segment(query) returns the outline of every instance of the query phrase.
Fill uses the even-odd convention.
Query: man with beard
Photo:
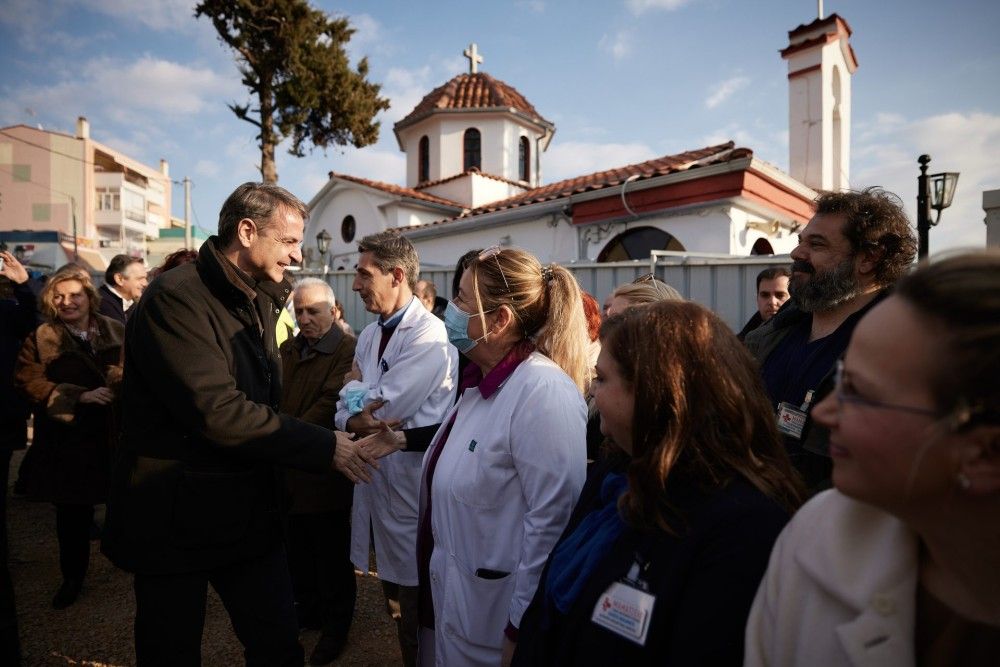
[[[761,364],[763,380],[776,409],[779,428],[793,462],[812,493],[829,485],[831,466],[828,451],[828,431],[812,423],[808,412],[832,387],[835,362],[844,353],[856,323],[909,268],[916,253],[916,240],[897,196],[875,187],[858,192],[826,192],[817,197],[815,215],[801,233],[798,245],[792,252],[791,298],[774,317],[746,336],[746,344]]]

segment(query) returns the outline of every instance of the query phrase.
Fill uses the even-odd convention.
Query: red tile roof
[[[752,157],[752,150],[745,148],[736,148],[733,141],[726,143],[653,159],[648,161],[568,179],[529,190],[524,193],[502,200],[496,201],[465,212],[456,217],[422,225],[407,227],[407,230],[442,224],[483,214],[561,198],[576,194],[620,185],[629,178],[636,176],[638,181],[728,161]]]
[[[838,23],[843,25],[848,36],[852,35],[852,30],[846,20],[834,13],[822,19],[817,18],[808,24],[801,24],[788,32],[789,40],[800,34],[807,32],[824,25],[828,25],[836,30]]]
[[[334,172],[330,171],[329,176],[370,187],[393,195],[411,198],[437,204],[453,207],[459,210],[464,208],[461,204],[444,198],[428,194],[409,188],[397,185]]]
[[[522,189],[531,189],[526,183],[508,179],[504,177],[480,171],[474,167],[463,172],[441,179],[421,183],[414,187],[417,191],[456,180],[470,174],[474,173],[480,176],[512,185],[516,186]]]
[[[483,72],[461,74],[427,94],[408,115],[396,123],[394,127],[397,131],[419,121],[437,111],[449,109],[480,109],[514,110],[536,121],[549,125],[552,124],[542,117],[525,97],[513,87]]]

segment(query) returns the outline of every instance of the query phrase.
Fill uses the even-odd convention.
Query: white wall
[[[426,135],[429,140],[429,178],[432,182],[463,173],[463,140],[465,130],[474,127],[480,131],[482,163],[481,171],[518,181],[518,142],[521,136],[527,136],[530,140],[532,151],[532,175],[533,186],[540,184],[535,167],[536,140],[543,134],[538,128],[516,119],[508,114],[472,112],[465,114],[436,114],[400,132],[407,165],[407,187],[418,186],[419,139]]]

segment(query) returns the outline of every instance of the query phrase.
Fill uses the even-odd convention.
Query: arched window
[[[751,249],[751,256],[770,255],[774,255],[774,251],[772,246],[768,239],[764,238],[758,238],[753,245]]]
[[[351,243],[355,237],[356,229],[356,225],[354,217],[352,215],[348,215],[343,219],[341,227],[341,234],[342,238],[345,243]]]
[[[622,233],[613,238],[601,251],[597,258],[598,262],[622,261],[635,259],[648,260],[651,250],[685,251],[683,245],[672,235],[662,230],[652,227],[645,226],[632,229]]]
[[[418,148],[418,183],[429,181],[429,140],[426,135],[421,137]]]
[[[528,137],[522,136],[519,141],[519,149],[518,154],[519,166],[518,173],[520,181],[530,181],[530,145]]]
[[[464,134],[464,166],[463,168],[465,172],[472,168],[481,169],[481,136],[479,130],[474,128],[468,128]]]

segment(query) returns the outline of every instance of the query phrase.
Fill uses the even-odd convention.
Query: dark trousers
[[[343,510],[318,513],[295,514],[288,516],[288,557],[300,625],[319,626],[324,636],[339,640],[346,639],[351,624],[356,600],[357,588],[353,565],[350,560],[350,508]]]
[[[14,666],[21,664],[21,657],[14,592],[9,571],[9,560],[7,530],[7,509],[8,479],[11,451],[0,446],[0,504],[0,521],[2,525],[0,548],[0,664]]]
[[[82,582],[89,566],[90,548],[90,531],[94,515],[93,505],[56,504],[56,523],[61,573],[64,581],[72,580]]]
[[[419,626],[418,586],[405,586],[382,580],[381,583],[386,603],[386,611],[393,619],[397,627],[398,638],[404,667],[415,667],[417,663]]]
[[[200,650],[205,616],[207,589],[209,582],[221,599],[230,617],[234,631],[244,647],[246,666],[303,666],[304,652],[299,642],[290,577],[284,548],[280,544],[267,554],[200,572],[164,575],[134,575],[136,604],[135,637],[138,667],[165,666],[197,666],[201,664]]]

